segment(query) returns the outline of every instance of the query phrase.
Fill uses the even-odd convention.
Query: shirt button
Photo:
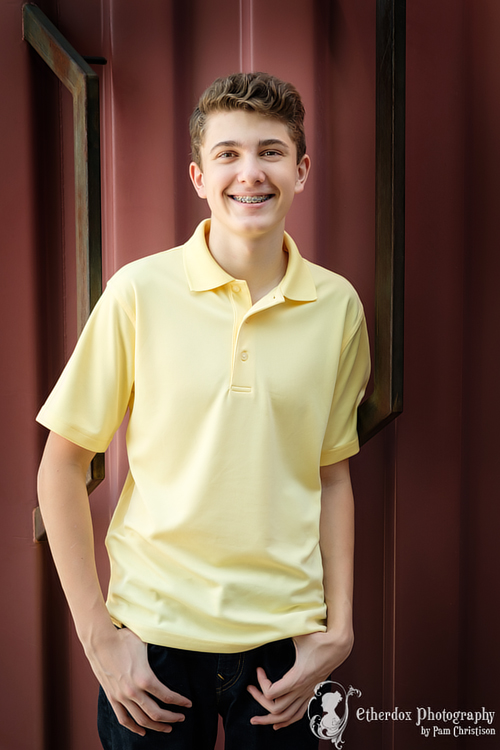
[[[240,292],[240,286],[238,285],[233,285],[232,288],[233,292],[238,293]]]
[[[242,361],[246,361],[248,358],[248,353],[247,351],[243,351],[240,356]]]

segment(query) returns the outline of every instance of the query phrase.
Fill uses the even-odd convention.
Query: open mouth
[[[273,194],[264,194],[266,195],[243,196],[232,195],[231,198],[237,202],[241,203],[250,204],[258,204],[263,203],[269,200],[273,197]]]

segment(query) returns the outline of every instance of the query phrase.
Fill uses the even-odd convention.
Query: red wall
[[[500,274],[498,218],[500,193],[500,103],[496,93],[500,88],[500,58],[497,32],[500,27],[500,8],[497,3],[482,1],[476,5],[468,3],[465,17],[467,42],[470,53],[464,77],[467,98],[464,117],[466,137],[465,162],[465,193],[464,232],[467,250],[464,271],[464,342],[463,456],[462,491],[464,510],[462,521],[463,556],[462,573],[463,578],[461,644],[464,655],[465,669],[460,691],[463,699],[478,705],[491,701],[498,692],[498,675],[500,671],[500,650],[496,644],[499,631],[498,530],[500,526],[498,475],[498,373],[500,369],[499,339],[500,319],[496,281]]]
[[[352,461],[357,506],[356,597],[356,646],[335,678],[363,691],[352,703],[345,748],[413,750],[422,747],[496,747],[497,738],[424,737],[414,721],[360,721],[354,716],[357,707],[391,710],[395,705],[414,714],[418,708],[500,711],[499,675],[498,534],[500,514],[496,484],[498,339],[499,321],[497,298],[500,103],[500,8],[495,0],[407,0],[407,120],[405,412]],[[349,276],[362,294],[373,335],[375,28],[375,0],[240,0],[167,0],[45,0],[39,5],[82,54],[104,55],[109,63],[100,70],[102,99],[103,227],[105,279],[125,262],[183,241],[206,210],[189,185],[187,120],[199,93],[215,77],[240,69],[265,69],[294,82],[304,95],[313,172],[305,194],[299,197],[288,227],[306,256]],[[0,5],[0,72],[3,98],[0,147],[2,252],[0,337],[3,367],[0,393],[4,417],[0,487],[4,533],[1,547],[0,582],[4,603],[0,648],[1,722],[1,750],[98,750],[95,722],[96,684],[74,635],[53,572],[47,546],[32,542],[31,514],[34,507],[36,469],[45,436],[33,418],[75,341],[75,310],[72,133],[71,99],[21,38],[21,1]],[[102,540],[124,470],[123,452],[114,444],[107,459],[107,479],[91,498],[98,542]],[[108,567],[101,548],[99,564],[105,581]]]

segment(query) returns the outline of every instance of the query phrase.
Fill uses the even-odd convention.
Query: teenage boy
[[[193,158],[189,173],[198,196],[207,200],[212,214],[185,245],[132,263],[115,274],[96,307],[70,361],[37,419],[51,430],[40,469],[40,503],[54,559],[87,657],[100,683],[99,730],[105,750],[132,749],[208,750],[214,747],[218,712],[224,717],[226,748],[303,750],[317,746],[304,714],[315,687],[347,657],[352,646],[353,502],[347,458],[357,452],[356,413],[368,378],[369,358],[363,310],[355,292],[346,280],[303,259],[283,227],[294,197],[304,189],[311,163],[305,149],[302,102],[294,87],[266,74],[236,74],[216,81],[203,95],[191,119]],[[127,447],[130,471],[107,534],[112,577],[105,606],[95,570],[90,513],[84,479],[92,455],[106,449],[128,409]]]

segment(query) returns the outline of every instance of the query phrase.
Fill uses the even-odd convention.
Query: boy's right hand
[[[145,730],[149,729],[166,733],[171,732],[173,723],[185,721],[184,715],[160,707],[154,698],[164,703],[187,707],[192,705],[191,700],[172,691],[155,676],[148,662],[146,645],[132,632],[126,628],[117,629],[113,625],[91,650],[86,649],[91,666],[96,676],[108,698],[120,724],[136,734],[145,735]]]
[[[137,734],[144,735],[147,728],[162,732],[171,732],[171,724],[184,720],[184,714],[161,708],[156,701],[176,706],[191,707],[191,701],[172,691],[157,679],[148,662],[146,645],[131,630],[114,628],[105,604],[95,566],[93,531],[86,482],[87,469],[95,453],[51,432],[48,439],[39,471],[38,485],[40,505],[52,553],[73,617],[76,629],[92,668],[111,704],[120,724]]]

